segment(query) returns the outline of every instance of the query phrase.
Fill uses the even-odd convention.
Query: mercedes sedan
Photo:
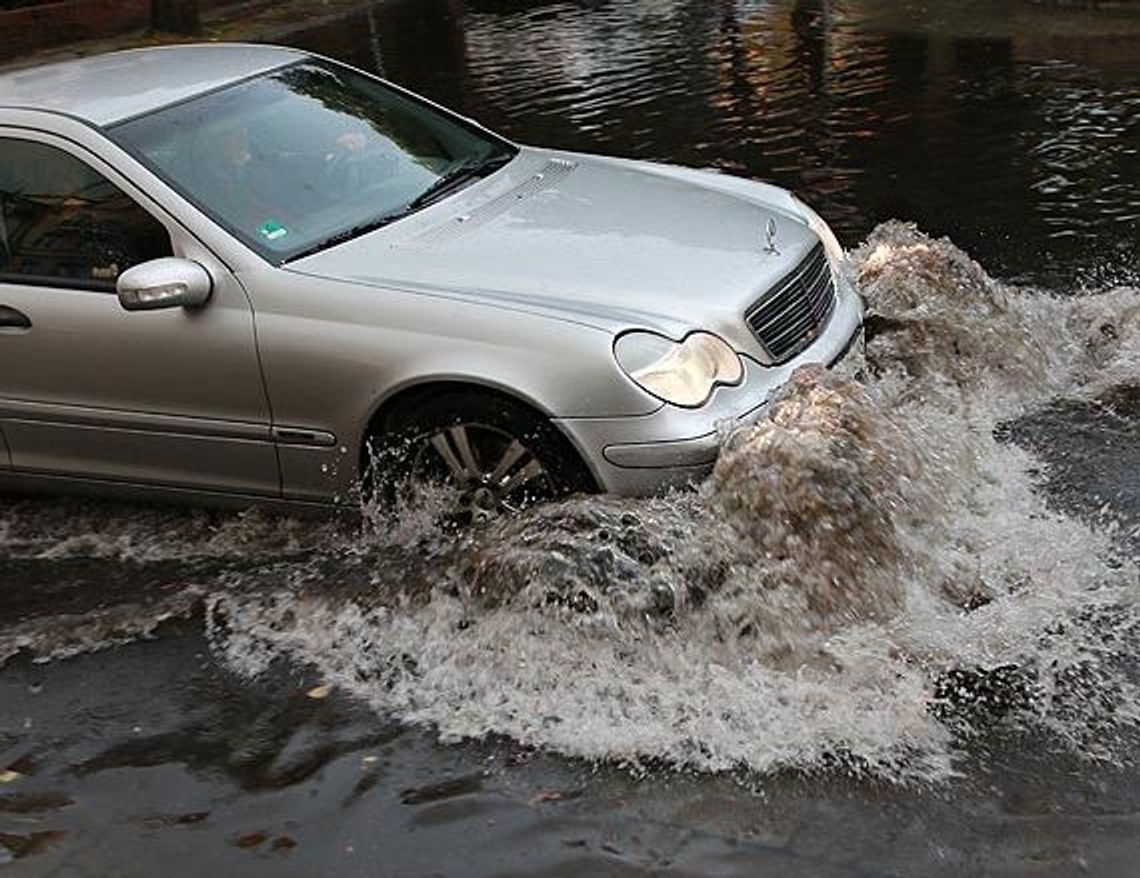
[[[218,45],[147,48],[0,75],[0,486],[205,500],[347,503],[368,481],[451,486],[461,511],[486,517],[536,498],[587,490],[643,495],[700,478],[711,468],[726,430],[757,418],[771,395],[801,363],[834,363],[861,329],[861,299],[836,270],[843,251],[824,221],[788,191],[715,172],[517,145],[407,90],[325,58],[283,47]]]

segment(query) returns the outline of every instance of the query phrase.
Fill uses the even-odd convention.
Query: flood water
[[[1140,9],[1090,12],[995,0],[956,3],[840,2],[389,0],[346,20],[318,21],[289,40],[375,70],[524,142],[715,168],[787,185],[829,217],[853,251],[845,268],[869,301],[867,344],[835,370],[802,372],[756,428],[733,437],[709,482],[694,492],[656,500],[576,499],[458,536],[412,515],[368,517],[363,524],[19,497],[0,500],[0,870],[22,875],[553,875],[1134,875],[1140,854],[1140,605],[1140,171]]]

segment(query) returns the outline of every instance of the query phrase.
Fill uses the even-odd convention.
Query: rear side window
[[[165,228],[110,181],[81,161],[54,147],[31,141],[0,138],[0,282],[111,290],[119,275],[132,265],[172,254],[171,242]]]

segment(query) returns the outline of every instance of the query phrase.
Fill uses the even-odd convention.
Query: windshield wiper
[[[398,210],[336,233],[288,257],[284,262],[291,262],[355,239],[405,217],[421,209],[466,181],[487,175],[509,163],[515,156],[510,153],[501,153],[495,156],[474,160],[467,160],[447,171],[418,196]]]
[[[406,216],[413,211],[406,207],[392,213],[381,216],[339,232],[324,239],[288,257],[284,262],[291,262],[344,243],[383,227]]]
[[[487,175],[509,163],[515,157],[509,153],[501,153],[494,156],[467,160],[446,171],[421,194],[408,203],[407,210],[411,212],[423,208],[467,181]]]

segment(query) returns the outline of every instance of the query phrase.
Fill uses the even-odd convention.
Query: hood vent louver
[[[404,247],[427,247],[441,244],[480,228],[508,211],[519,203],[552,186],[564,179],[578,167],[577,163],[561,159],[550,159],[543,167],[517,186],[495,197],[467,213],[451,218],[445,222],[413,237],[403,243]]]

